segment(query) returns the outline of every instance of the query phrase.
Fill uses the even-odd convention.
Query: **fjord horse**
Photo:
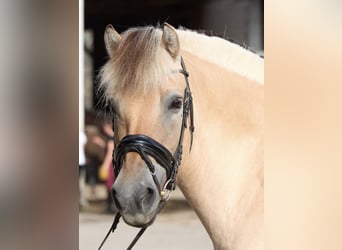
[[[263,59],[241,47],[220,38],[210,37],[187,30],[177,30],[165,23],[162,28],[146,27],[132,28],[119,35],[110,24],[105,30],[105,43],[109,58],[101,73],[101,85],[113,108],[115,137],[116,143],[131,145],[131,150],[126,150],[121,158],[120,167],[112,190],[115,202],[125,222],[133,226],[142,227],[152,223],[160,209],[160,204],[164,197],[161,190],[169,179],[167,170],[158,157],[140,151],[138,143],[154,144],[147,149],[158,151],[162,147],[173,154],[179,149],[180,133],[183,129],[181,161],[177,177],[177,184],[197,214],[211,238],[215,249],[243,250],[263,249],[263,142],[264,120]],[[193,122],[195,129],[193,136],[189,128],[189,117],[185,117],[185,95],[188,79],[192,95]],[[184,130],[182,125],[184,120],[188,120]]]

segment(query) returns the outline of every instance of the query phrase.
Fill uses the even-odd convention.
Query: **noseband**
[[[182,159],[184,130],[188,128],[187,121],[190,115],[190,124],[189,128],[191,133],[190,150],[192,145],[194,128],[193,103],[192,96],[188,79],[189,75],[188,70],[187,72],[182,56],[181,59],[181,67],[183,68],[178,71],[183,74],[185,79],[186,85],[184,92],[182,122],[178,144],[176,149],[173,154],[165,147],[157,141],[148,136],[139,134],[131,135],[127,135],[121,139],[121,140],[117,145],[115,142],[115,148],[113,151],[113,163],[115,176],[118,176],[123,164],[124,159],[127,153],[132,152],[138,153],[144,161],[149,169],[153,179],[160,193],[161,198],[159,208],[160,209],[164,206],[169,197],[171,192],[176,188],[176,179],[179,167]],[[164,168],[166,172],[167,180],[162,188],[156,176],[155,168],[150,158],[151,156],[158,164]],[[121,216],[118,212],[111,227],[105,238],[99,248],[100,250],[110,233],[114,231],[118,223]],[[131,249],[146,229],[148,227],[143,227],[136,236],[135,238],[127,249]]]

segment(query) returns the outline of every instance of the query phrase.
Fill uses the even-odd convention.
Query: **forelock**
[[[162,30],[151,26],[136,28],[131,28],[122,34],[122,38],[118,47],[114,52],[110,60],[105,64],[100,73],[101,85],[105,90],[106,95],[110,97],[116,92],[133,94],[142,92],[147,93],[145,92],[154,87],[162,81],[169,72],[170,69],[166,62],[165,57],[166,53],[161,44]]]

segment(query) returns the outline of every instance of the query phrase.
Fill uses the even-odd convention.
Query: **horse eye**
[[[169,110],[177,110],[181,108],[182,106],[182,99],[177,98],[177,99],[172,100],[172,101],[169,106],[169,108],[168,106]]]

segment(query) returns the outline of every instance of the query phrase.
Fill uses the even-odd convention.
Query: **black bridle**
[[[192,95],[188,79],[189,75],[188,70],[187,72],[182,56],[181,58],[181,69],[178,71],[183,74],[185,79],[186,85],[184,92],[182,122],[178,144],[174,154],[173,154],[165,147],[157,141],[148,136],[139,134],[131,135],[127,135],[121,139],[121,140],[117,145],[115,142],[115,147],[113,151],[113,163],[115,176],[117,177],[122,167],[125,155],[130,152],[135,152],[139,154],[148,167],[155,183],[159,190],[161,198],[159,206],[159,211],[161,210],[169,198],[170,194],[176,187],[176,179],[179,167],[182,159],[184,130],[188,127],[188,118],[190,118],[190,124],[189,129],[191,133],[190,150],[191,150],[193,139],[194,126],[193,103]],[[166,172],[167,180],[162,189],[156,175],[155,168],[150,158],[151,156],[158,164],[164,168]],[[108,237],[116,228],[122,215],[118,212],[115,217],[111,227],[98,249],[102,247]],[[126,250],[132,249],[132,248],[147,228],[145,225],[138,233]]]

